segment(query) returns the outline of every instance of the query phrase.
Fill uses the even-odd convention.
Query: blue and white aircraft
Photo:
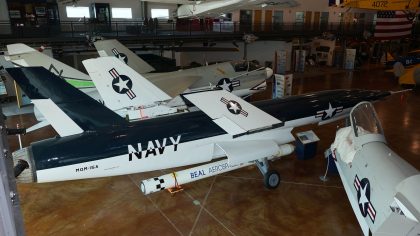
[[[275,171],[269,169],[268,162],[278,156],[285,155],[294,151],[289,143],[295,140],[291,132],[295,126],[317,123],[327,123],[346,116],[352,107],[362,100],[374,101],[390,96],[390,92],[362,90],[334,90],[259,102],[251,104],[223,89],[204,92],[184,94],[183,98],[198,107],[200,111],[182,113],[134,122],[129,122],[100,103],[84,94],[44,68],[38,67],[8,68],[8,72],[25,92],[58,132],[60,136],[33,143],[28,147],[14,153],[14,160],[20,173],[16,173],[18,181],[35,182],[48,182],[122,175],[197,164],[203,164],[195,168],[203,168],[198,172],[194,169],[187,169],[182,176],[175,174],[170,178],[155,178],[141,183],[144,194],[174,187],[180,184],[254,164],[258,166],[264,177],[265,187],[276,188],[280,182],[280,175]]]

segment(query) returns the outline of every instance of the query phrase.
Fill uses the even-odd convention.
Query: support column
[[[10,34],[11,32],[10,20],[9,16],[9,12],[8,7],[7,0],[0,0],[0,34]]]
[[[19,236],[25,234],[24,230],[22,214],[21,215],[19,196],[18,196],[16,183],[14,175],[13,165],[13,161],[8,147],[6,134],[6,130],[4,118],[0,107],[0,109],[0,180],[0,235],[11,236]]]

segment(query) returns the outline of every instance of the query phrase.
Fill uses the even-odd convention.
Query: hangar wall
[[[10,22],[8,9],[7,0],[0,0],[0,22],[2,22],[6,23]],[[10,25],[6,24],[2,24],[0,28],[0,34],[10,34],[11,32],[11,30]]]
[[[311,12],[311,22],[313,22],[315,17],[315,12],[329,12],[328,19],[328,23],[338,23],[341,21],[345,21],[344,16],[345,15],[347,16],[356,13],[366,13],[364,17],[365,22],[373,22],[373,17],[376,12],[374,11],[359,9],[350,8],[328,7],[328,2],[321,0],[314,0],[312,1],[306,1],[300,5],[296,7],[286,8],[280,8],[268,7],[258,9],[263,11],[261,16],[262,22],[264,22],[266,11],[283,11],[283,22],[287,24],[296,22],[296,12]],[[239,11],[236,11],[232,16],[232,21],[239,21]],[[255,18],[255,11],[254,10],[253,20],[254,24]],[[257,9],[255,8],[252,9],[255,10]]]
[[[283,22],[288,23],[294,23],[296,19],[296,12],[305,12],[309,11],[312,12],[311,18],[314,19],[314,12],[329,12],[329,16],[328,19],[329,23],[336,23],[343,20],[343,14],[339,14],[344,12],[351,13],[367,13],[365,20],[368,21],[373,19],[374,12],[366,10],[356,9],[350,9],[335,7],[328,7],[328,1],[324,0],[314,0],[308,1],[300,0],[300,5],[295,7],[287,8],[264,7],[266,8],[251,6],[244,6],[241,10],[262,10],[262,22],[264,22],[266,11],[283,11]],[[118,7],[131,8],[133,20],[141,20],[143,17],[141,5],[142,1],[122,0],[101,0],[100,3],[109,3],[111,7]],[[169,15],[171,19],[177,8],[177,4],[150,2],[146,2],[147,13],[149,18],[152,7],[153,8],[158,8],[169,9]],[[68,18],[66,14],[66,7],[69,4],[63,4],[59,3],[58,5],[60,14],[60,21],[66,21],[75,20],[75,18]],[[87,6],[97,1],[85,0],[79,0],[76,6]],[[240,19],[240,10],[232,11],[232,20],[238,22]],[[7,0],[0,0],[0,7],[2,2]],[[7,9],[7,7],[5,8],[1,7],[0,9]],[[254,16],[252,20],[256,20]],[[0,17],[4,17],[4,14]],[[123,20],[122,18],[117,20]]]
[[[123,0],[102,0],[98,1],[84,0],[80,0],[77,2],[77,6],[82,6],[89,7],[91,4],[96,2],[101,3],[109,3],[111,8],[113,7],[130,8],[132,9],[132,19],[128,20],[142,20],[143,18],[141,3],[143,1]],[[162,8],[169,9],[170,17],[173,15],[171,13],[177,9],[177,4],[168,4],[151,2],[147,2],[146,6],[148,14],[150,17],[150,12],[152,8]],[[58,3],[58,6],[60,14],[60,21],[68,21],[75,20],[75,18],[68,18],[66,12],[66,8],[67,4]],[[123,19],[117,19],[120,20],[125,20]]]

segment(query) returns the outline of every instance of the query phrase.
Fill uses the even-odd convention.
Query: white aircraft
[[[294,151],[289,143],[295,140],[291,132],[294,127],[314,123],[327,123],[346,116],[351,108],[362,100],[374,101],[389,96],[390,92],[359,90],[334,90],[259,102],[253,105],[222,89],[204,92],[184,94],[183,97],[201,110],[134,122],[127,121],[96,101],[82,93],[42,67],[31,67],[27,68],[8,68],[7,71],[49,120],[60,136],[33,143],[28,147],[14,153],[17,181],[45,182],[92,178],[120,175],[198,164],[195,168],[176,173],[169,178],[164,176],[141,182],[142,189],[145,194],[172,187],[253,164],[257,165],[264,176],[264,182],[267,188],[276,188],[280,182],[280,176],[275,170],[269,170],[268,161]]]
[[[351,126],[339,129],[336,134],[336,138],[327,153],[336,165],[351,205],[364,234],[365,235],[420,235],[420,172],[400,157],[387,146],[380,122],[371,103],[363,102],[353,108],[350,114]]]
[[[289,7],[295,7],[299,5],[298,1],[294,0],[233,0],[198,0],[194,1],[182,0],[167,0],[166,3],[183,4],[177,8],[177,15],[179,18],[197,16],[213,17],[217,17],[224,13],[232,12],[233,11],[243,9],[260,9],[266,6],[272,6],[284,8]],[[149,0],[153,2],[157,2],[160,0]]]
[[[13,44],[7,46],[9,54],[8,60],[19,67],[36,66],[41,66],[64,79],[71,84],[95,99],[100,101],[120,115],[129,119],[139,119],[152,118],[159,115],[171,114],[176,112],[178,107],[182,108],[183,103],[179,101],[181,99],[172,99],[171,103],[167,106],[149,106],[152,104],[135,103],[140,99],[152,99],[145,96],[153,96],[150,91],[161,94],[160,88],[164,92],[169,92],[169,96],[175,97],[181,92],[186,91],[190,85],[193,91],[198,91],[222,87],[241,96],[246,96],[266,88],[265,78],[272,75],[271,69],[264,70],[265,73],[231,80],[218,74],[202,78],[202,76],[189,77],[181,72],[162,74],[149,74],[149,87],[144,87],[134,86],[130,91],[141,96],[134,100],[125,100],[121,103],[121,99],[117,102],[112,100],[117,95],[114,90],[106,90],[106,87],[101,86],[102,90],[98,92],[89,76],[28,46],[24,44]],[[125,73],[131,74],[128,78],[136,84],[137,78],[144,79],[129,67],[115,60],[116,70],[124,77]],[[39,123],[27,129],[27,133],[49,125],[47,121],[41,113],[35,109],[34,113]],[[97,85],[104,78],[97,78],[101,69],[106,70],[110,63],[106,64],[97,64],[93,67],[87,68],[87,70],[93,73],[97,79]],[[209,72],[198,69],[193,71],[198,74],[208,74]],[[135,63],[146,70],[150,69],[146,63],[141,64]],[[145,92],[146,88],[153,88],[155,89]],[[221,65],[217,71],[223,71]],[[103,76],[110,76],[109,72]],[[217,82],[212,86],[213,80]],[[169,78],[172,83],[167,83]],[[236,87],[242,88],[236,91]]]
[[[150,81],[169,95],[174,97],[187,91],[191,92],[200,91],[204,89],[211,89],[215,87],[220,87],[241,97],[247,96],[265,89],[266,87],[266,79],[270,78],[273,74],[273,69],[261,67],[250,62],[234,63],[236,62],[227,62],[194,68],[171,72],[159,73],[148,73],[152,67],[150,66],[129,49],[116,40],[99,40],[94,43],[97,50],[100,56],[114,56],[123,61],[133,69]],[[170,79],[171,83],[167,83]]]

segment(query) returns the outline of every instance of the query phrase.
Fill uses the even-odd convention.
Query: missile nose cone
[[[273,74],[273,70],[270,68],[266,67],[265,71],[266,69],[266,73],[267,77],[265,78],[270,78]]]

